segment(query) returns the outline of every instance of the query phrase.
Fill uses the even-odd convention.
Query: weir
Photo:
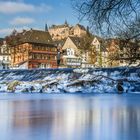
[[[122,82],[121,83],[121,85],[123,89],[121,92],[126,93],[139,93],[140,91],[140,68],[138,67],[129,67],[131,68],[125,67],[121,67],[117,68],[108,68],[84,69],[78,68],[80,69],[71,69],[67,68],[57,69],[43,69],[21,70],[1,70],[0,73],[0,91],[3,92],[7,92],[20,93],[24,92],[31,93],[29,92],[36,93],[74,93],[78,92],[83,93],[120,93],[120,91],[118,91],[118,83]]]

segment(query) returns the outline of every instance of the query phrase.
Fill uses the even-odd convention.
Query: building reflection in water
[[[134,98],[131,99],[123,97],[123,98],[116,96],[90,96],[82,97],[72,95],[72,97],[58,98],[52,98],[46,99],[40,98],[37,100],[5,100],[0,101],[0,124],[1,140],[11,140],[15,139],[26,140],[39,140],[37,139],[45,140],[43,139],[52,140],[113,140],[135,140],[140,139],[140,104],[138,99]]]

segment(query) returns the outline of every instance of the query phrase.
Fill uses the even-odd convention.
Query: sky
[[[24,29],[31,29],[29,28],[44,30],[46,22],[48,26],[51,26],[53,24],[63,24],[67,19],[67,22],[71,25],[78,23],[78,16],[73,9],[71,5],[71,0],[0,0],[0,38],[10,34],[14,29],[21,31]],[[85,24],[84,22],[80,24]]]

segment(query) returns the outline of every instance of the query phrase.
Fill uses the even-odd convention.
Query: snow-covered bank
[[[111,68],[109,69],[58,69],[26,70],[16,70],[0,71],[0,92],[12,92],[19,93],[23,92],[28,93],[32,92],[33,93],[67,93],[74,92],[72,93],[78,92],[87,93],[113,93],[117,92],[117,88],[118,82],[122,82],[123,92],[140,92],[140,68]]]

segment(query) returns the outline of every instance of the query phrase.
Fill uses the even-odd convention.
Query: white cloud
[[[1,3],[0,1],[0,13],[8,14],[12,14],[26,12],[38,12],[45,11],[47,12],[51,10],[52,8],[52,7],[45,4],[41,4],[38,6],[30,4],[28,4],[23,2],[19,2],[5,1],[7,2],[2,1]]]
[[[5,36],[11,34],[14,29],[12,28],[2,28],[4,29],[0,29],[0,36]],[[26,27],[19,28],[15,28],[15,30],[19,31],[17,32],[22,32],[24,30],[22,29],[29,30],[30,28],[25,26]]]
[[[0,29],[0,35],[7,34],[11,33],[13,29],[7,28],[5,29]]]
[[[23,12],[30,12],[34,11],[34,6],[29,4],[22,3],[12,2],[8,1],[10,2],[0,2],[0,12],[2,13],[9,14]]]
[[[13,19],[10,23],[10,24],[15,25],[24,25],[34,23],[34,19],[26,17],[17,17]]]

